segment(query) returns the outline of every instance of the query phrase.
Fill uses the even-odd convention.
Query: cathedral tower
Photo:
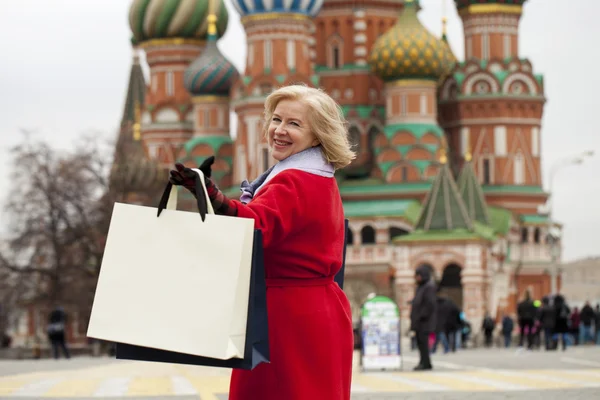
[[[207,18],[210,13],[218,16],[217,32],[220,37],[225,31],[228,20],[227,11],[222,0],[197,0],[175,1],[151,0],[134,0],[130,8],[129,21],[134,44],[145,51],[147,62],[150,68],[150,81],[146,91],[146,103],[141,114],[141,137],[149,157],[157,160],[164,165],[172,165],[181,146],[193,135],[194,129],[193,121],[194,112],[190,94],[183,85],[184,72],[189,65],[203,50],[207,36]]]
[[[373,141],[375,136],[383,130],[385,101],[382,81],[370,71],[368,63],[368,56],[377,38],[385,33],[396,23],[398,14],[403,6],[402,2],[395,0],[325,0],[322,10],[315,19],[315,49],[314,53],[315,69],[320,77],[320,84],[342,107],[345,117],[349,123],[349,134],[358,156],[350,166],[341,171],[348,178],[356,178],[368,176],[373,168]]]
[[[318,82],[313,70],[310,55],[312,25],[312,19],[320,10],[323,0],[299,1],[240,0],[234,0],[233,4],[240,14],[247,38],[247,53],[246,68],[242,76],[232,89],[233,105],[238,117],[238,130],[235,147],[235,155],[234,184],[246,179],[253,179],[270,167],[274,162],[269,153],[268,146],[263,134],[264,102],[267,95],[280,86],[296,83],[304,83],[316,87]]]
[[[375,41],[370,57],[371,68],[385,83],[385,131],[374,138],[375,170],[374,176],[379,177],[390,183],[421,182],[434,179],[438,168],[439,150],[444,134],[437,121],[437,109],[436,92],[439,79],[449,70],[453,56],[443,41],[433,35],[422,25],[417,16],[420,7],[417,1],[406,1],[404,10],[395,26]]]
[[[466,59],[444,83],[440,91],[440,122],[450,139],[453,155],[453,167],[456,172],[463,163],[467,150],[471,149],[474,170],[483,187],[489,204],[503,207],[522,215],[537,214],[539,206],[545,202],[546,196],[542,189],[541,158],[541,122],[545,100],[543,76],[533,72],[532,62],[517,55],[518,25],[524,0],[501,1],[497,0],[455,0],[459,13],[463,19],[466,42]]]

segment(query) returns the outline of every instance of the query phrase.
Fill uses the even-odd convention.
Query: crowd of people
[[[481,324],[481,344],[486,347],[493,347],[496,339],[499,346],[507,348],[512,347],[516,336],[518,348],[532,350],[543,348],[554,351],[560,347],[565,350],[572,345],[595,344],[600,345],[600,303],[593,308],[589,301],[580,309],[576,307],[571,308],[563,295],[546,296],[540,300],[533,300],[529,292],[526,292],[522,301],[518,304],[516,316],[501,314],[495,318],[487,312]],[[419,350],[421,361],[417,369],[432,369],[429,354],[437,352],[440,343],[444,353],[453,352],[460,348],[466,348],[469,341],[473,339],[471,325],[459,307],[450,299],[435,293],[428,271],[422,269],[417,271],[418,294],[412,302],[412,350]],[[425,303],[432,305],[436,303],[434,307],[425,307]],[[428,283],[432,290],[424,290]],[[423,297],[427,297],[428,301],[424,302]],[[427,315],[432,309],[434,313]]]
[[[589,301],[580,309],[576,307],[571,308],[564,297],[560,294],[553,296],[544,296],[540,302],[532,299],[529,292],[526,292],[523,300],[517,305],[516,328],[518,328],[518,346],[529,349],[538,349],[543,346],[546,350],[555,350],[560,345],[564,351],[569,345],[590,344],[600,344],[600,303],[593,308]],[[503,338],[505,347],[511,347],[515,323],[511,315],[503,315],[500,322],[500,331]]]

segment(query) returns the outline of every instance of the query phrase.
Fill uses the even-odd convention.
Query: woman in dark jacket
[[[556,318],[555,320],[554,335],[554,340],[557,341],[559,337],[561,338],[563,351],[566,350],[569,331],[569,324],[570,310],[564,299],[563,295],[557,295],[554,300],[554,306]]]

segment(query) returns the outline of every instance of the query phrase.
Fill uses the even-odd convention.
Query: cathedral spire
[[[434,230],[451,231],[457,229],[473,230],[473,224],[448,166],[444,145],[440,159],[441,166],[438,173],[427,196],[417,223],[415,229],[427,231]]]

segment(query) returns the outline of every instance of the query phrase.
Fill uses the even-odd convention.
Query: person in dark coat
[[[594,342],[592,332],[592,326],[594,322],[595,316],[594,310],[591,306],[589,300],[581,310],[580,314],[582,343],[584,345],[589,342]]]
[[[495,326],[495,322],[489,313],[490,312],[486,312],[486,314],[482,324],[482,329],[484,333],[485,343],[485,347],[492,347],[493,343],[493,333]]]
[[[570,332],[573,337],[575,345],[579,345],[580,339],[580,324],[581,320],[580,313],[578,307],[574,307],[572,312],[570,316]]]
[[[554,347],[552,338],[553,336],[556,323],[556,313],[554,307],[550,305],[550,300],[546,295],[542,300],[542,305],[539,310],[539,319],[541,327],[544,333],[545,349],[550,350]]]
[[[48,322],[47,331],[48,338],[52,346],[54,358],[57,359],[60,357],[59,353],[61,349],[66,359],[70,359],[70,354],[66,342],[65,329],[66,327],[67,315],[62,307],[57,307],[50,313]]]
[[[432,366],[430,358],[428,340],[429,342],[429,335],[435,331],[436,325],[437,304],[436,297],[436,290],[434,282],[431,279],[431,274],[428,266],[424,265],[418,267],[415,273],[415,278],[417,285],[416,293],[412,302],[411,315],[411,330],[415,332],[416,340],[420,355],[420,362],[413,370],[431,370]]]
[[[530,296],[530,292],[526,290],[524,300],[518,304],[517,310],[519,326],[520,330],[519,347],[523,347],[524,343],[524,338],[527,334],[527,346],[530,350],[533,346],[533,334],[534,322],[537,310]]]
[[[563,352],[567,347],[568,335],[570,331],[569,323],[570,317],[570,310],[563,296],[559,294],[555,296],[554,301],[555,318],[554,335],[553,337],[556,342],[560,338],[562,342],[562,346]]]
[[[456,342],[457,344],[456,336],[460,334],[461,321],[460,314],[460,310],[456,304],[452,300],[447,298],[444,304],[445,308],[445,315],[446,315],[444,327],[446,335],[450,344],[450,348],[452,352],[456,352]]]
[[[505,348],[509,348],[511,346],[512,340],[512,335],[514,328],[514,322],[512,318],[508,314],[504,314],[504,315],[501,322],[502,324],[502,333],[504,340],[504,344]]]
[[[444,348],[444,353],[448,353],[451,349],[454,353],[456,350],[456,341],[455,336],[460,324],[460,311],[453,301],[448,298],[437,296],[436,329],[436,339],[431,353],[436,353],[438,343],[441,341]]]

